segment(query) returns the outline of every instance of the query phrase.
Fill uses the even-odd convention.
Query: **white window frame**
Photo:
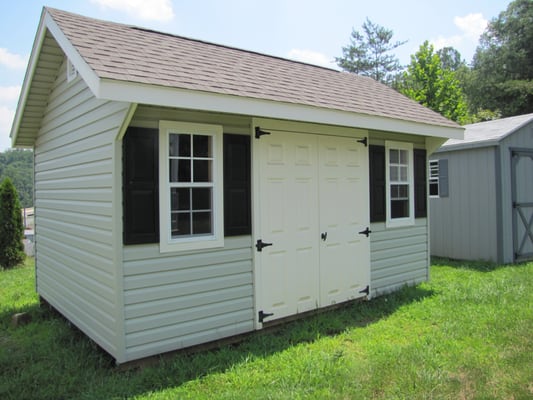
[[[415,221],[414,196],[414,163],[413,144],[405,142],[385,141],[386,175],[386,210],[387,214],[386,223],[386,227],[390,228],[414,225]],[[409,187],[408,191],[409,195],[409,216],[401,218],[391,218],[391,185],[399,183],[400,182],[391,182],[390,175],[390,149],[395,150],[408,150],[408,173],[407,175],[408,179],[407,183]]]
[[[224,247],[223,200],[223,128],[219,125],[188,123],[162,120],[159,124],[159,200],[160,210],[159,214],[160,222],[160,252],[177,252],[220,247]],[[171,208],[170,195],[171,189],[174,185],[170,182],[169,171],[169,134],[207,135],[212,137],[213,169],[212,173],[213,179],[212,186],[213,190],[212,209],[212,215],[213,233],[209,235],[195,235],[179,238],[173,238],[171,232]],[[193,183],[188,187],[193,187]]]
[[[429,167],[428,176],[429,190],[428,190],[430,194],[429,197],[432,198],[439,198],[440,196],[439,170],[439,160],[429,160]],[[431,187],[432,185],[436,185],[437,189],[437,193],[435,194],[431,194]]]

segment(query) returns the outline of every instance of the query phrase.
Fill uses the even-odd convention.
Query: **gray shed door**
[[[513,150],[511,154],[512,160],[512,177],[513,215],[513,234],[514,260],[519,261],[533,258],[533,151],[529,150]]]

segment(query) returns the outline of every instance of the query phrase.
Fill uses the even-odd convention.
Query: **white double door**
[[[272,314],[264,321],[269,321],[364,296],[370,281],[370,254],[369,237],[361,232],[369,227],[368,151],[365,145],[352,138],[272,131],[270,135],[258,139],[259,174],[260,232],[256,240],[273,244],[256,252],[256,262],[259,266],[256,282],[260,285],[259,308],[265,314]]]

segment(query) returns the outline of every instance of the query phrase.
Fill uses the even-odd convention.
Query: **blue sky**
[[[334,67],[333,58],[341,55],[342,47],[348,44],[352,28],[359,30],[367,17],[373,22],[392,30],[396,41],[409,41],[395,51],[402,64],[408,64],[411,56],[426,39],[438,48],[449,45],[459,50],[466,61],[470,62],[485,24],[506,9],[511,0],[454,0],[440,1],[418,0],[327,0],[147,0],[48,0],[46,4],[36,0],[16,0],[3,5],[0,17],[0,152],[10,147],[9,134],[33,41],[43,6],[53,7],[97,18],[146,27],[185,36],[307,62]]]

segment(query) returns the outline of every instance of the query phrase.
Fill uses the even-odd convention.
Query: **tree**
[[[455,75],[454,70],[443,68],[443,63],[438,54],[434,51],[434,47],[426,40],[420,47],[416,54],[411,56],[411,62],[396,84],[397,90],[414,100],[452,120],[462,124],[468,121],[468,117],[466,100],[458,80]]]
[[[24,231],[20,206],[16,190],[10,179],[6,177],[0,186],[0,266],[7,268],[11,268],[23,262],[25,257],[23,244],[22,242]]]
[[[496,18],[490,22],[480,39],[480,43],[476,51],[472,65],[472,76],[466,90],[469,99],[474,110],[485,109],[496,111],[500,110],[503,117],[533,112],[533,0],[515,0]]]
[[[33,153],[31,150],[11,149],[4,152],[0,152],[0,183],[6,177],[10,178],[18,193],[21,206],[25,208],[33,206]]]
[[[389,52],[406,43],[406,41],[399,41],[391,43],[393,31],[373,23],[367,18],[362,27],[363,33],[353,30],[352,31],[349,45],[342,48],[343,56],[334,58],[339,67],[346,71],[371,77],[376,80],[386,84],[391,85],[395,73],[401,70],[399,60]]]

